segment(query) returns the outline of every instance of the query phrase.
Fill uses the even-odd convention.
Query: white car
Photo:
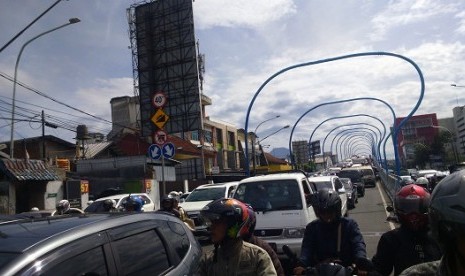
[[[208,234],[207,227],[203,221],[199,217],[200,212],[203,207],[214,200],[221,198],[226,198],[231,197],[239,182],[224,182],[226,183],[209,184],[201,185],[196,188],[179,204],[186,212],[189,217],[194,221],[196,229],[195,230],[195,234]]]
[[[115,209],[119,210],[123,208],[123,204],[129,196],[137,196],[141,198],[144,202],[142,209],[144,211],[154,211],[155,207],[154,201],[150,198],[148,194],[144,193],[128,193],[124,194],[118,194],[110,196],[99,198],[94,201],[89,201],[88,206],[83,212],[104,212],[103,203],[106,199],[111,199],[115,200],[116,204]]]
[[[251,205],[255,211],[256,215],[256,226],[254,234],[267,242],[277,253],[279,258],[287,258],[282,249],[283,245],[287,245],[299,256],[306,225],[317,218],[310,201],[310,196],[315,192],[310,186],[306,175],[301,172],[290,172],[288,173],[279,173],[249,177],[241,180],[234,194],[234,198]]]
[[[344,216],[348,216],[347,196],[346,191],[343,184],[339,178],[340,177],[336,176],[330,175],[332,176],[327,176],[309,177],[308,179],[311,184],[317,191],[324,188],[331,189],[338,192],[342,202],[341,210],[341,214]]]

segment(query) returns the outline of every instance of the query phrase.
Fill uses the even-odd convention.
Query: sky
[[[452,107],[465,104],[465,87],[452,87],[451,84],[465,85],[465,2],[460,0],[375,1],[353,0],[195,0],[193,4],[195,34],[201,53],[205,55],[204,94],[212,98],[212,105],[207,107],[206,114],[212,120],[228,123],[252,131],[257,130],[258,139],[271,150],[278,147],[288,147],[292,135],[292,140],[308,140],[313,132],[312,141],[319,140],[324,141],[326,135],[337,126],[355,124],[351,128],[364,128],[380,129],[384,133],[382,124],[371,117],[379,118],[389,130],[395,117],[433,113],[439,118],[452,117]],[[15,123],[14,139],[41,136],[40,113],[44,109],[47,120],[63,127],[45,129],[45,134],[56,136],[74,143],[76,125],[86,124],[90,132],[108,133],[111,129],[111,97],[134,96],[132,59],[127,10],[130,6],[142,2],[131,0],[69,0],[60,2],[0,53],[0,141],[10,141],[13,85],[12,81],[17,63],[17,79],[19,84],[16,88],[16,107],[15,118],[24,120]],[[18,0],[0,2],[0,46],[4,45],[41,13],[53,4],[55,0]],[[61,28],[35,40],[24,48],[20,61],[16,63],[21,47],[36,35],[66,23],[71,18],[79,18],[81,22]],[[392,144],[387,142],[387,152],[392,154]],[[291,127],[272,134],[287,124]],[[350,100],[355,98],[371,98],[362,100]],[[328,137],[325,150],[330,146]],[[337,117],[359,115],[346,118]]]

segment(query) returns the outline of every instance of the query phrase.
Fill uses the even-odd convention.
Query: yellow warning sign
[[[152,116],[151,120],[158,128],[162,129],[169,119],[169,116],[161,109],[157,109],[156,113]]]

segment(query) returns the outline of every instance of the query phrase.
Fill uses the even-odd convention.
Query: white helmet
[[[175,191],[171,191],[168,195],[169,198],[172,198],[179,202],[180,200],[180,196],[181,194]]]

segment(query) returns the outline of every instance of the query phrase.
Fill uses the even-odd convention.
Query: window
[[[166,224],[158,228],[161,233],[166,239],[170,247],[173,248],[179,258],[179,259],[176,263],[176,265],[181,262],[181,261],[187,253],[189,249],[190,245],[189,239],[184,229],[181,224],[177,222],[167,221]]]
[[[228,145],[234,147],[235,145],[235,137],[234,132],[232,132],[228,131]]]
[[[116,253],[119,257],[119,263],[121,268],[124,268],[123,275],[159,275],[170,267],[166,250],[157,233],[153,230],[150,230],[123,238],[114,242]]]
[[[205,137],[204,138],[205,142],[212,143],[212,132],[207,130],[205,130],[204,133]]]
[[[104,258],[104,254],[101,247],[98,247],[74,256],[55,265],[51,267],[47,267],[47,270],[40,274],[45,276],[48,275],[108,275],[106,263]]]
[[[216,137],[217,143],[222,144],[223,144],[223,138],[222,129],[216,129]]]

